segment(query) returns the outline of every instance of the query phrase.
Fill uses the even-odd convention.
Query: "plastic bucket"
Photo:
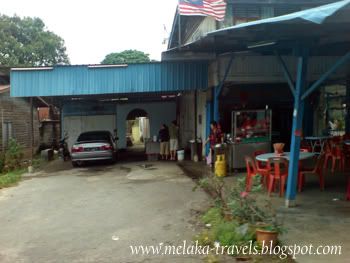
[[[184,150],[180,150],[178,151],[177,152],[177,157],[178,161],[183,161],[184,160],[184,156],[185,152]]]

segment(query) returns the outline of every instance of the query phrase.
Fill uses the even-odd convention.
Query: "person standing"
[[[159,135],[158,135],[160,143],[160,151],[161,159],[163,160],[167,160],[169,156],[169,138],[170,140],[169,134],[169,130],[167,126],[168,125],[163,124],[162,123],[161,128],[159,131]]]
[[[210,143],[210,147],[211,163],[212,164],[215,162],[214,157],[214,149],[216,144],[224,143],[223,142],[223,134],[220,127],[217,123],[216,121],[212,121],[210,125],[211,130],[210,134],[205,143],[204,146],[208,143]]]
[[[178,149],[178,138],[179,128],[175,119],[170,125],[169,128],[170,146],[170,160],[176,160],[176,152]]]

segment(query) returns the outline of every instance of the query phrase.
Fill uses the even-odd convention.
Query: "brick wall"
[[[2,122],[12,122],[12,134],[15,139],[21,144],[24,149],[26,153],[30,153],[30,104],[28,99],[18,98],[11,98],[9,92],[0,93],[0,151],[4,150],[3,149],[2,130]],[[34,146],[36,150],[39,145],[39,124],[37,111],[38,110],[34,109]]]

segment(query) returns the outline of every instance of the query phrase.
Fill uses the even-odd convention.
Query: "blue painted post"
[[[214,92],[213,105],[213,109],[214,107],[213,111],[214,115],[213,113],[214,119],[215,121],[219,122],[219,93],[218,95],[219,86],[215,86],[217,87],[214,87]]]
[[[213,102],[214,120],[218,122],[220,121],[219,118],[219,97],[221,93],[223,87],[229,73],[234,60],[234,55],[232,54],[230,59],[226,67],[226,68],[223,79],[221,80],[219,85],[214,87],[213,92]]]
[[[208,138],[210,134],[210,124],[212,120],[212,104],[210,101],[206,103],[206,138]],[[210,146],[211,145],[207,144],[205,149],[206,153],[206,157],[209,154]]]
[[[289,207],[295,206],[295,200],[297,187],[298,167],[299,161],[300,147],[302,128],[302,122],[304,111],[304,102],[301,98],[306,85],[307,74],[308,58],[308,50],[303,48],[298,55],[297,70],[297,78],[296,83],[294,104],[292,133],[291,144],[290,160],[289,165],[287,186],[286,197],[286,206]]]

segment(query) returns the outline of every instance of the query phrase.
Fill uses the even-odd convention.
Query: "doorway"
[[[126,144],[128,150],[139,151],[145,151],[145,141],[150,138],[150,125],[149,118],[147,112],[141,109],[135,109],[130,111],[126,119]]]

